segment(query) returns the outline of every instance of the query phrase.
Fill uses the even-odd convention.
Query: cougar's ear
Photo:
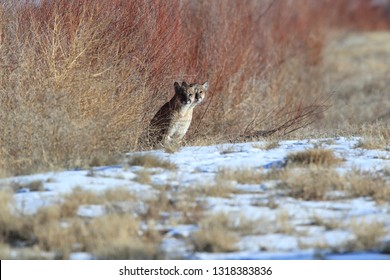
[[[174,82],[174,87],[175,91],[178,91],[181,87],[178,82]]]
[[[188,86],[186,82],[184,80],[182,83],[182,87],[186,87],[187,89]]]
[[[202,85],[206,91],[207,89],[208,91],[209,83],[207,81]]]

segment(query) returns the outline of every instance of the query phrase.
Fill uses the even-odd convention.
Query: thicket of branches
[[[197,110],[188,136],[192,139],[205,137],[217,141],[228,140],[242,134],[254,135],[259,131],[270,133],[288,133],[308,125],[320,117],[327,104],[328,93],[325,92],[315,69],[321,61],[321,52],[327,32],[338,27],[360,29],[387,28],[388,24],[379,9],[372,9],[370,1],[306,0],[283,1],[279,0],[201,1],[181,0],[160,1],[156,0],[57,0],[19,1],[1,0],[0,12],[0,170],[7,174],[18,174],[52,168],[68,168],[88,164],[93,158],[116,152],[134,151],[140,148],[137,140],[158,108],[173,94],[173,81],[185,79],[190,82],[209,81],[210,89],[204,105]]]

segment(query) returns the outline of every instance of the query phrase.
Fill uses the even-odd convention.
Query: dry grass
[[[390,186],[387,180],[379,174],[375,174],[358,170],[353,170],[342,175],[332,169],[321,166],[313,166],[303,169],[287,169],[280,178],[281,182],[278,186],[287,191],[288,194],[296,198],[306,200],[327,200],[340,199],[340,197],[370,197],[379,203],[383,203],[389,201],[390,197]],[[335,196],[331,195],[330,191],[343,191]]]
[[[151,174],[153,174],[149,171],[145,169],[142,169],[136,172],[137,177],[135,178],[135,182],[136,181],[141,184],[151,185],[152,183],[152,179]]]
[[[314,248],[326,251],[330,249],[335,253],[346,252],[363,251],[384,250],[386,244],[383,243],[383,239],[388,235],[389,231],[383,222],[373,221],[368,222],[360,219],[359,220],[355,219],[346,224],[334,219],[324,219],[323,217],[313,216],[316,225],[324,226],[326,230],[342,229],[350,231],[354,234],[354,239],[347,241],[340,246],[334,247],[330,246],[325,240],[320,240],[315,243],[300,243],[300,247],[303,249]],[[324,255],[319,257],[323,259]]]
[[[89,251],[101,247],[110,242],[115,241],[136,239],[139,235],[139,222],[130,214],[118,214],[114,213],[96,218],[91,221],[88,226],[88,231],[85,235],[86,240],[85,241],[86,250]]]
[[[343,222],[334,218],[325,218],[318,215],[313,215],[311,219],[312,219],[312,222],[314,225],[323,226],[327,231],[341,228]]]
[[[380,248],[382,239],[389,233],[385,226],[384,222],[372,221],[371,222],[354,220],[350,224],[347,228],[350,228],[355,236],[355,240],[347,243],[345,246],[348,251],[368,251],[375,250]]]
[[[174,170],[177,168],[176,165],[167,160],[161,159],[160,157],[150,154],[142,154],[138,155],[133,155],[128,161],[128,165],[133,166],[142,166],[148,168],[158,167],[170,170]]]
[[[44,185],[42,181],[40,180],[36,180],[26,183],[14,182],[11,184],[14,191],[17,192],[21,191],[22,190],[26,190],[36,192],[44,191]]]
[[[216,178],[215,182],[211,183],[207,182],[199,183],[201,184],[196,185],[189,190],[194,196],[207,197],[207,196],[216,197],[222,197],[227,198],[233,195],[233,194],[238,191],[236,190],[231,182],[217,178]]]
[[[104,244],[105,245],[94,249],[92,252],[94,256],[98,259],[107,260],[143,260],[162,259],[165,257],[159,252],[157,244],[146,243],[141,241],[137,239],[131,240],[132,239],[128,240],[114,241]]]
[[[358,148],[371,149],[383,149],[390,150],[390,128],[387,122],[377,122],[373,124],[366,124],[362,125],[360,133],[359,134],[363,137],[359,142],[356,147]]]
[[[77,210],[80,205],[97,204],[109,205],[109,202],[125,201],[134,200],[134,196],[124,189],[118,189],[118,191],[109,190],[100,195],[79,189],[75,189],[71,194],[64,196],[64,201],[59,204],[39,209],[37,213],[33,216],[25,216],[11,213],[12,197],[1,192],[1,196],[4,208],[1,212],[1,229],[2,227],[1,240],[5,242],[12,244],[16,242],[27,244],[37,244],[39,250],[42,250],[55,252],[57,258],[68,258],[69,254],[74,250],[90,250],[94,245],[88,245],[88,242],[94,242],[91,231],[100,236],[104,235],[103,239],[110,240],[108,229],[115,225],[116,214],[110,214],[110,218],[106,220],[106,228],[102,226],[98,229],[96,225],[97,221],[88,223],[82,219],[76,216]],[[114,230],[119,231],[119,222]],[[107,221],[113,221],[112,225]],[[116,235],[112,237],[116,240]],[[123,222],[124,226],[127,223]]]
[[[110,189],[109,189],[104,192],[101,196],[102,197],[104,201],[110,202],[117,201],[135,201],[136,199],[135,195],[128,189],[123,187],[116,188]]]
[[[40,252],[45,251],[54,253],[55,258],[67,259],[72,251],[84,251],[94,253],[97,258],[108,259],[125,258],[138,259],[163,257],[158,252],[157,245],[160,241],[161,235],[151,229],[141,229],[139,222],[132,214],[126,214],[112,211],[108,214],[96,218],[88,219],[80,218],[75,213],[79,205],[94,203],[106,204],[109,202],[128,201],[134,197],[125,190],[119,190],[118,192],[108,191],[100,195],[95,195],[91,193],[79,190],[65,197],[63,202],[56,205],[39,209],[35,215],[29,216],[20,215],[13,211],[13,203],[11,194],[0,192],[1,211],[0,218],[0,244],[2,244],[2,255],[6,258],[10,258],[8,246],[3,244],[8,244],[12,247],[21,245],[26,246],[34,245],[34,251],[18,254],[17,258],[46,258]]]
[[[339,164],[342,160],[336,156],[332,150],[320,149],[315,148],[313,149],[307,150],[290,154],[287,157],[287,161],[288,165],[299,165],[297,166],[314,165],[327,166],[327,167]]]
[[[147,212],[141,217],[145,220],[150,221],[159,221],[164,224],[166,223],[174,225],[177,224],[191,224],[198,223],[201,218],[203,217],[205,205],[201,202],[196,200],[193,190],[189,189],[183,190],[178,193],[174,196],[168,194],[169,186],[166,186],[160,190],[160,194],[156,198],[148,200],[145,202],[147,206]]]
[[[135,195],[125,188],[121,188],[109,189],[101,193],[97,193],[93,191],[89,191],[79,188],[75,188],[71,193],[63,196],[63,202],[58,206],[53,206],[55,210],[57,208],[61,214],[60,218],[73,217],[76,215],[79,206],[84,205],[95,205],[100,204],[104,205],[107,209],[111,209],[112,204],[119,202],[125,202],[123,201],[132,202],[136,200]],[[50,209],[52,207],[47,207],[46,210]]]
[[[231,221],[226,214],[216,214],[200,221],[199,226],[201,228],[192,235],[192,241],[196,251],[205,252],[231,252],[236,250],[236,243],[238,240],[237,235],[232,232],[231,225]]]
[[[102,202],[102,198],[95,192],[91,191],[87,191],[80,188],[76,188],[69,194],[64,195],[64,202],[58,206],[53,206],[54,208],[58,208],[58,210],[61,214],[61,217],[73,217],[75,216],[80,205],[98,204]]]
[[[31,227],[29,223],[29,218],[15,214],[15,209],[14,204],[13,197],[12,193],[5,191],[0,191],[0,243],[6,243],[15,244],[28,242],[32,237],[31,231]]]
[[[125,258],[136,259],[151,258],[157,251],[155,243],[160,240],[148,240],[143,238],[138,222],[132,215],[112,213],[101,217],[95,218],[88,222],[81,219],[69,219],[61,221],[57,215],[53,215],[48,219],[43,220],[38,218],[35,222],[34,232],[39,247],[45,250],[57,252],[57,258],[62,258],[67,259],[73,250],[90,252],[98,258],[105,259],[116,259]],[[142,246],[145,250],[141,250]]]
[[[256,148],[264,150],[270,150],[278,148],[280,146],[279,141],[275,140],[270,140],[272,141],[267,141],[263,144],[254,144],[252,145],[255,149]]]
[[[273,180],[277,180],[283,177],[286,171],[282,170],[274,169],[267,172],[258,167],[258,169],[252,168],[235,169],[227,168],[223,168],[218,171],[216,179],[224,181],[234,181],[240,184],[260,184],[266,181]]]
[[[281,210],[279,211],[278,211],[276,216],[275,223],[276,232],[284,234],[287,234],[291,235],[293,234],[295,230],[293,225],[290,223],[291,219],[290,215],[287,210]]]
[[[102,166],[109,166],[118,164],[122,162],[122,155],[114,153],[109,154],[100,152],[101,153],[97,152],[92,158],[90,162],[89,162],[87,166],[89,167]]]
[[[67,259],[69,258],[69,254],[75,249],[80,249],[73,247],[78,241],[81,228],[83,224],[77,220],[70,220],[65,223],[61,223],[61,220],[58,220],[56,215],[53,215],[51,218],[43,223],[40,223],[40,220],[34,221],[34,235],[36,239],[36,242],[41,250],[50,251],[55,252],[56,258]]]
[[[239,150],[236,146],[232,145],[227,145],[229,146],[223,146],[220,148],[219,149],[219,153],[222,155],[228,154],[235,153],[239,152]]]
[[[291,170],[280,185],[284,189],[287,191],[287,194],[295,198],[305,200],[324,200],[328,199],[328,192],[332,190],[338,190],[342,189],[344,183],[341,177],[336,171],[324,168],[311,167],[311,168],[300,170]]]
[[[387,74],[389,70],[389,66],[385,58],[389,55],[390,38],[389,29],[376,32],[355,32],[351,33],[343,32],[338,32],[330,37],[330,41],[323,51],[324,79],[330,88],[334,90],[332,106],[325,114],[325,118],[319,125],[327,130],[333,130],[338,129],[338,133],[345,133],[350,135],[351,128],[357,135],[365,134],[364,130],[371,130],[373,135],[376,135],[375,126],[379,123],[383,123],[379,126],[388,126],[390,102],[386,96],[386,89],[389,85],[389,80]]]
[[[358,170],[354,170],[345,175],[344,180],[343,190],[347,191],[351,196],[356,197],[371,197],[379,203],[387,203],[390,198],[390,183],[378,174],[375,174]]]

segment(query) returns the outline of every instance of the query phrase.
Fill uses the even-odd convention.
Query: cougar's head
[[[199,85],[198,83],[196,86],[195,103],[198,104],[204,100],[206,93],[208,89],[208,82],[206,82],[204,83]]]
[[[182,105],[188,105],[192,104],[195,100],[197,91],[197,85],[195,84],[190,84],[188,85],[184,80],[180,86],[180,84],[176,82],[174,83],[175,93],[179,101]]]

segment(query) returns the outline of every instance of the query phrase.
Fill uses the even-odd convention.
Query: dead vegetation
[[[385,178],[378,174],[374,174],[366,172],[359,170],[354,170],[345,175],[344,180],[345,180],[343,190],[348,192],[352,197],[371,197],[379,203],[385,203],[389,201],[390,197],[390,184],[388,180],[385,180]]]
[[[197,200],[192,189],[182,190],[174,196],[170,193],[168,196],[168,190],[169,186],[165,186],[164,188],[160,188],[160,192],[158,196],[152,199],[146,200],[147,211],[141,215],[144,220],[149,221],[159,221],[165,224],[189,224],[198,223],[203,216],[205,206],[204,202]]]
[[[327,166],[327,167],[339,164],[342,160],[336,156],[332,150],[314,148],[300,152],[293,153],[287,156],[287,165],[296,165],[303,166],[312,165]]]
[[[149,185],[152,184],[152,176],[151,178],[152,173],[149,171],[145,169],[143,169],[135,172],[137,176],[134,180],[141,184],[145,184]]]
[[[291,196],[297,199],[308,200],[330,200],[343,198],[370,197],[378,202],[389,201],[389,185],[380,175],[354,170],[348,173],[340,175],[334,169],[323,166],[311,165],[304,168],[297,167],[265,172],[258,170],[242,170],[222,169],[217,175],[216,184],[190,187],[176,189],[173,185],[153,186],[158,193],[142,202],[144,206],[136,205],[137,198],[126,189],[108,190],[99,194],[76,188],[71,194],[64,196],[60,203],[39,209],[37,213],[31,216],[23,215],[13,211],[11,193],[2,192],[0,196],[0,235],[1,253],[4,258],[11,258],[10,250],[14,251],[15,246],[24,246],[28,251],[18,253],[16,258],[54,258],[67,259],[72,252],[90,252],[95,259],[160,259],[165,258],[159,247],[168,226],[183,224],[199,224],[199,229],[186,238],[196,252],[228,252],[237,251],[237,241],[245,235],[283,234],[297,236],[304,233],[297,231],[293,223],[291,213],[283,209],[276,212],[274,218],[265,217],[249,220],[243,216],[225,214],[207,215],[203,201],[205,197],[215,196],[228,199],[238,192],[233,188],[233,181],[249,184],[260,184],[269,180],[275,180],[279,182],[271,196]],[[336,220],[313,216],[311,220],[315,226],[321,226],[328,231],[340,229],[351,230],[356,238],[349,241],[339,248],[331,248],[332,250],[357,251],[379,248],[382,239],[387,233],[383,224],[369,224],[360,229],[358,223],[346,224]],[[78,208],[89,205],[102,205],[106,211],[99,217],[78,216]],[[330,249],[326,243],[317,241],[318,249]],[[304,241],[300,247],[315,246]],[[52,256],[44,256],[41,252],[52,252]],[[334,191],[339,191],[338,195],[329,195]],[[124,207],[119,202],[128,203]]]
[[[298,199],[307,200],[336,200],[342,197],[346,198],[350,197],[354,198],[359,197],[370,197],[379,203],[387,202],[390,198],[390,186],[388,181],[382,175],[358,170],[353,170],[341,175],[331,166],[341,161],[331,153],[325,152],[313,153],[311,151],[294,154],[294,163],[297,162],[300,164],[289,164],[286,168],[269,170],[269,171],[251,168],[243,169],[234,169],[228,168],[220,169],[216,176],[217,182],[248,184],[261,184],[270,181],[276,181],[279,189],[285,191],[286,194]],[[231,184],[231,188],[225,188],[225,192],[221,192],[225,198],[237,191]],[[338,194],[332,194],[333,191],[338,191]]]
[[[280,146],[279,141],[275,140],[269,140],[271,141],[267,141],[263,144],[254,144],[252,145],[255,149],[256,148],[264,150],[270,150],[278,148]]]
[[[286,3],[274,0],[260,1],[249,0],[234,1],[221,5],[207,1],[139,1],[115,0],[109,5],[103,0],[22,1],[18,3],[2,0],[0,16],[1,96],[0,172],[8,175],[23,174],[47,170],[112,164],[110,155],[147,148],[138,140],[157,109],[172,95],[172,85],[175,80],[209,81],[211,88],[206,102],[196,112],[188,136],[192,139],[208,139],[209,143],[231,140],[243,135],[250,137],[264,137],[273,134],[285,135],[306,127],[322,117],[329,106],[329,87],[322,82],[320,66],[326,35],[336,27],[343,28],[372,29],[388,27],[388,22],[379,9],[372,9],[365,0],[348,1],[302,0]]]
[[[352,220],[348,226],[351,230],[355,237],[354,241],[347,242],[345,245],[345,249],[348,251],[368,251],[372,250],[379,249],[384,237],[389,233],[385,226],[383,222],[376,221]]]
[[[0,7],[0,132],[0,177],[56,169],[116,164],[119,160],[117,154],[146,148],[139,139],[151,117],[172,93],[172,85],[175,80],[210,80],[211,89],[207,101],[197,111],[188,136],[193,143],[214,144],[236,139],[254,139],[294,133],[322,119],[331,133],[337,132],[364,135],[358,147],[372,149],[389,147],[388,106],[385,93],[389,81],[384,75],[360,82],[349,80],[356,68],[334,54],[346,55],[336,52],[324,53],[326,38],[337,28],[360,30],[388,29],[389,23],[379,9],[372,9],[366,0],[298,0],[288,4],[283,1],[232,1],[223,6],[209,1],[138,1],[113,0],[109,6],[104,0],[13,1],[3,0]],[[9,248],[21,245],[35,246],[31,251],[52,250],[58,258],[67,258],[72,251],[91,251],[98,258],[138,258],[145,259],[162,258],[156,245],[160,241],[161,232],[141,228],[139,217],[109,207],[115,202],[137,200],[124,189],[98,194],[76,190],[57,205],[44,208],[31,217],[13,211],[12,194],[0,191],[0,258],[10,257]],[[169,223],[197,223],[203,218],[198,232],[192,236],[194,247],[199,250],[213,252],[235,250],[238,232],[254,230],[243,221],[234,226],[223,216],[204,218],[204,206],[195,199],[201,195],[228,198],[235,192],[233,181],[242,184],[258,184],[270,180],[280,180],[278,187],[297,199],[310,200],[338,199],[328,194],[333,191],[342,191],[341,197],[369,197],[380,203],[390,200],[389,182],[382,177],[358,171],[339,176],[332,168],[342,162],[332,152],[318,148],[289,156],[287,169],[267,171],[251,169],[219,170],[216,183],[187,190],[178,198],[163,194],[148,201],[147,211],[138,215],[145,219],[162,221],[169,215]],[[383,235],[383,224],[369,224],[373,231],[353,226],[356,238],[351,250],[374,248]],[[129,159],[128,165],[176,170],[174,163],[152,156],[143,155]],[[103,204],[111,211],[101,218],[81,218],[76,215],[79,205]],[[291,233],[288,214],[280,212],[276,221],[276,232]],[[43,182],[37,181],[26,184],[14,184],[14,190],[43,191]],[[136,180],[141,183],[152,184],[150,173],[139,171]],[[320,68],[322,61],[333,54],[341,63]],[[365,65],[386,71],[385,64],[369,60]],[[328,229],[337,226],[327,221],[315,221]],[[262,149],[275,149],[277,141],[269,141]],[[349,51],[354,62],[362,50]],[[221,152],[225,154],[239,152],[232,147]],[[379,48],[380,53],[388,45],[383,41]],[[338,74],[336,80],[323,72]],[[338,92],[328,99],[336,84]],[[279,205],[269,198],[270,208]],[[309,129],[306,135],[319,135]],[[332,103],[335,110],[326,111]],[[166,149],[175,153],[176,147]]]
[[[205,252],[231,252],[236,250],[236,243],[238,240],[238,236],[232,230],[232,223],[230,219],[227,215],[221,213],[210,216],[204,219],[199,222],[199,230],[195,232],[192,236],[192,242],[196,251]]]
[[[22,244],[31,240],[32,236],[30,232],[31,226],[29,223],[29,217],[19,217],[14,214],[15,210],[13,198],[12,193],[5,191],[1,190],[0,193],[0,243],[16,244],[20,242]]]
[[[37,180],[26,183],[23,183],[15,181],[16,182],[11,183],[11,186],[14,191],[14,192],[27,191],[37,192],[44,191],[44,185],[42,181],[40,180]]]
[[[288,195],[290,195],[295,198],[305,200],[325,200],[328,192],[335,189],[341,188],[342,184],[340,178],[336,172],[332,170],[322,169],[309,169],[308,171],[304,171],[290,172],[290,175],[287,180],[280,184],[283,188],[287,190]]]
[[[265,181],[273,180],[277,180],[284,177],[285,169],[274,169],[266,171],[260,168],[247,168],[237,169],[227,168],[223,168],[218,171],[216,178],[218,182],[218,180],[225,181],[234,181],[240,184],[260,184]]]
[[[170,170],[174,170],[176,169],[176,165],[167,160],[162,159],[157,156],[150,154],[140,154],[138,155],[134,155],[130,157],[128,161],[128,165],[133,166],[142,166],[147,168],[151,168],[155,167],[162,168]]]
[[[227,198],[234,194],[235,193],[239,191],[234,188],[234,186],[231,182],[217,178],[216,178],[214,182],[203,182],[196,185],[190,188],[189,191],[192,195],[200,197],[209,197],[207,196],[216,197],[220,197]]]
[[[315,225],[322,226],[327,231],[338,229],[342,227],[342,221],[339,220],[334,218],[325,218],[318,215],[313,215],[312,218],[312,223]]]
[[[359,142],[356,147],[366,149],[381,149],[390,150],[390,128],[386,122],[377,122],[372,124],[366,124],[362,125],[361,129],[359,134],[363,137]]]
[[[32,216],[20,214],[14,210],[12,196],[4,191],[0,192],[1,207],[0,224],[1,228],[0,237],[0,243],[5,249],[6,243],[17,247],[22,245],[28,249],[34,245],[36,253],[25,255],[37,258],[42,251],[54,252],[56,258],[67,259],[72,251],[98,252],[97,257],[106,258],[123,258],[123,252],[118,255],[113,254],[112,248],[113,244],[126,243],[136,243],[140,245],[146,242],[145,248],[153,248],[153,242],[159,242],[158,238],[149,240],[146,236],[146,232],[141,232],[138,220],[132,215],[114,211],[112,207],[110,212],[100,217],[91,219],[82,218],[77,215],[77,210],[79,206],[99,203],[107,206],[111,203],[122,201],[130,201],[135,199],[130,193],[120,189],[116,192],[110,190],[100,195],[76,189],[73,193],[64,197],[64,202],[55,205],[41,208]],[[157,254],[157,250],[140,252],[139,247],[125,247],[127,256],[141,259],[145,257],[146,252],[150,252],[150,256]]]

